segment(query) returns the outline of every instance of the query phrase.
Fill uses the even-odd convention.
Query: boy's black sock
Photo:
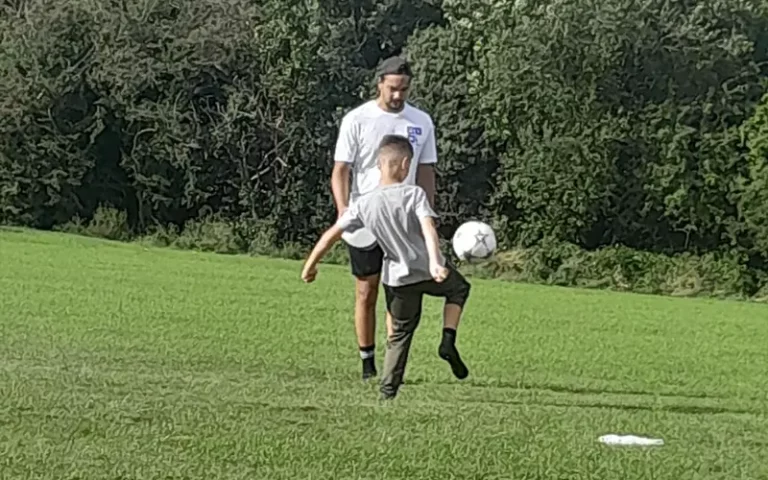
[[[377,375],[375,364],[375,345],[364,347],[359,347],[360,355],[362,362],[362,376],[364,380],[366,380]]]
[[[468,369],[462,360],[455,345],[456,335],[456,329],[444,328],[443,333],[443,337],[438,352],[440,357],[448,362],[454,375],[459,379],[465,379],[468,375]]]
[[[454,345],[456,340],[457,332],[454,328],[444,328],[443,331],[443,335],[442,342],[447,344]]]

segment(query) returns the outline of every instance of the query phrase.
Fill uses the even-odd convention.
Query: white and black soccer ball
[[[489,258],[495,251],[497,246],[497,242],[494,230],[486,223],[479,221],[468,221],[459,226],[455,232],[452,239],[452,246],[455,253],[459,259],[466,261],[481,260]]]

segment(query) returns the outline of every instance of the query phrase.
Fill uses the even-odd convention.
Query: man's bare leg
[[[376,307],[377,301],[380,276],[378,275],[361,278],[356,278],[355,323],[356,332],[362,364],[364,380],[377,375],[375,364],[375,356]]]

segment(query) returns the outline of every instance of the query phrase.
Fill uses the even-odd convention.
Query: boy
[[[392,328],[388,339],[381,382],[382,399],[391,399],[395,397],[402,383],[413,334],[420,321],[423,294],[445,298],[443,336],[438,351],[439,356],[448,362],[455,376],[460,379],[467,378],[468,370],[455,347],[456,333],[462,311],[470,291],[470,285],[458,271],[446,263],[439,250],[438,237],[433,218],[437,216],[430,206],[424,190],[420,187],[403,183],[408,174],[413,153],[413,149],[408,139],[398,135],[385,135],[379,145],[378,162],[382,174],[379,187],[359,198],[320,239],[304,265],[302,279],[307,283],[315,280],[318,262],[340,238],[344,231],[352,232],[364,227],[371,231],[384,252],[382,282],[384,286],[387,309],[392,317]]]

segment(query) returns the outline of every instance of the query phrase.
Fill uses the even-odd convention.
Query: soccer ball
[[[470,261],[489,258],[495,250],[497,246],[495,234],[493,230],[488,224],[478,221],[468,221],[459,226],[452,239],[452,243],[453,249],[459,259],[466,261]]]

